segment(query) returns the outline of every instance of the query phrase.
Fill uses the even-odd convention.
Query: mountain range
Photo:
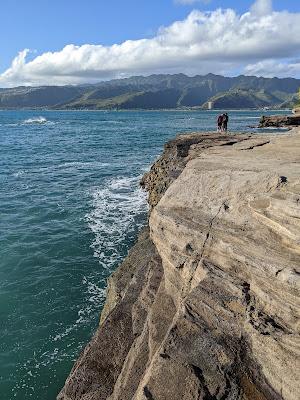
[[[215,109],[237,109],[270,107],[275,108],[291,108],[297,100],[297,93],[300,86],[300,79],[288,78],[281,79],[277,78],[267,78],[241,75],[236,77],[227,77],[211,74],[200,76],[189,77],[183,74],[175,74],[173,75],[165,75],[137,76],[121,79],[116,79],[99,83],[74,86],[46,86],[32,87],[26,86],[11,88],[0,88],[0,109],[61,109],[68,110],[73,109],[77,110],[88,109],[94,110],[101,109],[167,109],[206,108],[211,101]]]

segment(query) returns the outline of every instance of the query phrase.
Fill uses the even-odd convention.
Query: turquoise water
[[[107,277],[124,257],[134,241],[140,227],[145,223],[147,210],[145,198],[138,185],[140,178],[161,151],[165,141],[179,132],[215,129],[216,112],[61,112],[31,111],[1,111],[0,116],[0,223],[0,319],[0,398],[4,400],[15,399],[53,400],[61,387],[81,349],[87,343],[98,323],[100,311],[105,298],[105,283]],[[257,125],[260,112],[230,112],[230,129],[235,130],[248,130],[247,125]]]

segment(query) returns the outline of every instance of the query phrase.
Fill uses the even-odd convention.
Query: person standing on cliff
[[[222,131],[227,132],[228,126],[228,124],[229,118],[227,113],[225,113],[223,114],[222,123]]]
[[[219,115],[217,119],[217,131],[220,132],[222,131],[223,117],[223,115]]]

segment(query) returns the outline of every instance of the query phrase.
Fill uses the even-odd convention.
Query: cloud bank
[[[209,12],[193,11],[183,20],[175,22],[169,26],[160,28],[156,35],[151,39],[130,40],[110,46],[90,44],[79,46],[71,44],[56,52],[46,52],[27,62],[28,49],[22,50],[13,61],[10,67],[0,75],[0,87],[22,85],[58,84],[73,84],[134,75],[134,74],[171,73],[183,72],[191,75],[211,72],[228,75],[233,75],[237,73],[256,74],[264,76],[289,76],[300,77],[300,48],[300,13],[293,13],[286,11],[277,12],[273,10],[271,0],[257,0],[247,12],[241,15],[231,9],[219,9]]]

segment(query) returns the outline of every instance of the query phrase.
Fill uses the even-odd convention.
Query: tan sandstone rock
[[[111,291],[100,328],[75,365],[59,397],[62,400],[181,400],[201,399],[206,400],[298,400],[300,391],[299,383],[300,353],[299,326],[300,208],[300,132],[295,130],[287,134],[274,136],[200,134],[182,135],[167,144],[163,155],[145,176],[142,183],[149,191],[149,201],[152,208],[149,221],[150,235],[143,233],[129,257],[111,279]]]

